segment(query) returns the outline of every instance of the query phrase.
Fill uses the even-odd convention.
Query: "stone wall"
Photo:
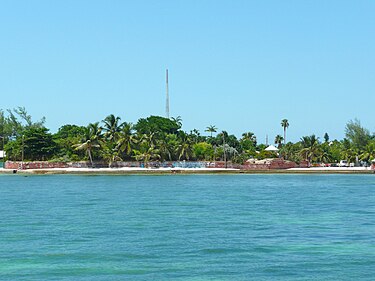
[[[157,162],[150,162],[145,166],[144,162],[124,161],[115,162],[112,164],[112,168],[130,167],[142,167],[159,168],[159,167],[168,168],[232,168],[248,170],[258,170],[281,169],[285,169],[297,167],[296,163],[289,161],[285,161],[281,159],[267,159],[263,160],[255,160],[251,162],[247,162],[243,165],[229,162],[219,161],[212,162],[204,161],[179,161]],[[24,169],[40,169],[63,168],[91,168],[91,162],[53,162],[41,161],[29,162],[7,161],[5,163],[5,169],[11,169],[15,170]],[[94,168],[107,168],[109,164],[102,162],[94,162]]]
[[[82,167],[87,167],[87,164],[84,162],[71,163],[57,162],[37,161],[33,162],[28,162],[10,161],[6,161],[5,164],[5,169],[39,169],[60,168],[64,168],[75,167],[73,166],[79,167],[84,166]]]
[[[274,158],[270,158],[272,159],[256,160],[252,160],[248,161],[243,165],[243,169],[250,170],[260,170],[279,169],[286,169],[298,167],[296,163],[291,161],[286,161],[282,159]]]

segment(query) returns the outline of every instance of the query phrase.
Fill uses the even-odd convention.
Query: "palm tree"
[[[193,141],[188,134],[184,133],[180,135],[179,143],[177,147],[177,149],[178,159],[180,160],[183,158],[187,160],[189,160],[193,153],[192,147],[193,145]]]
[[[142,150],[134,150],[134,154],[135,154],[134,158],[138,161],[143,161],[146,168],[147,166],[149,161],[152,160],[159,160],[160,158],[160,154],[159,150],[154,147],[149,146],[146,150],[140,151]]]
[[[194,128],[191,132],[190,130],[190,137],[194,143],[196,143],[200,142],[201,137],[200,134],[199,130],[195,129]]]
[[[133,133],[133,124],[124,122],[121,130],[118,135],[117,148],[119,151],[124,153],[130,156],[134,146],[137,142],[135,135]]]
[[[179,127],[180,129],[182,126],[182,120],[181,116],[176,116],[178,117],[173,118],[175,117],[171,117],[171,120],[175,122]]]
[[[304,158],[304,159],[310,163],[315,159],[318,158],[322,151],[320,147],[319,140],[315,135],[310,135],[312,136],[305,136],[301,138],[301,144],[303,147],[300,152],[300,153]]]
[[[105,133],[104,135],[109,141],[113,141],[115,142],[117,141],[117,137],[125,123],[119,123],[121,119],[120,117],[116,117],[112,114],[110,115],[109,115],[102,121],[104,124],[103,131],[104,129]]]
[[[360,159],[367,162],[368,163],[375,158],[375,141],[370,141],[365,147],[361,155],[360,154]]]
[[[163,138],[159,139],[157,145],[159,148],[160,153],[160,157],[161,161],[168,160],[168,161],[172,161],[173,147],[172,149],[168,141],[168,135],[165,135]],[[174,136],[176,135],[172,134],[170,135]]]
[[[211,125],[207,127],[205,131],[208,132],[210,132],[211,135],[210,136],[212,139],[212,133],[213,133],[217,132],[217,128],[213,125]]]
[[[156,147],[157,141],[155,133],[150,133],[152,134],[140,134],[136,135],[136,141],[138,144],[138,148],[133,150],[134,152],[134,158],[138,161],[143,161],[145,165],[146,166],[147,166],[149,161],[152,160],[158,160],[161,158],[160,154],[160,150]]]
[[[295,144],[293,144],[290,142],[284,145],[283,145],[279,152],[285,160],[290,160],[295,162],[300,160],[300,156],[299,151],[301,150],[299,146],[299,143]]]
[[[257,139],[254,133],[252,132],[245,132],[247,133],[243,133],[242,136],[242,140],[246,140],[251,141],[254,145],[255,147],[257,143]]]
[[[280,135],[276,135],[274,143],[278,145],[278,148],[281,148],[282,140],[283,142],[283,137]]]
[[[111,168],[114,161],[122,161],[122,158],[120,157],[120,153],[117,147],[112,145],[112,143],[111,142],[107,142],[103,147],[102,151],[102,155],[105,160],[107,160],[108,164],[108,167]]]
[[[281,122],[281,126],[283,127],[284,133],[284,145],[286,142],[286,130],[289,126],[288,120],[287,119],[283,119]]]
[[[84,135],[79,143],[78,143],[72,146],[77,150],[86,150],[87,154],[88,154],[91,165],[93,168],[94,164],[93,166],[92,150],[100,147],[101,133],[101,129],[98,122],[94,123],[90,123],[85,129]]]
[[[319,154],[318,152],[317,160],[322,163],[328,163],[333,161],[333,157],[331,152],[329,148],[329,144],[326,142],[325,143],[320,145]]]

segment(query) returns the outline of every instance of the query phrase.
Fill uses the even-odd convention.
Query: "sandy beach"
[[[122,168],[61,168],[39,169],[16,170],[6,169],[0,169],[0,173],[5,174],[89,174],[96,175],[117,174],[117,175],[124,174],[216,174],[220,173],[237,174],[258,173],[262,174],[267,173],[293,173],[304,173],[308,174],[313,173],[330,174],[328,173],[337,174],[353,174],[360,173],[367,174],[374,173],[375,171],[368,167],[322,167],[300,168],[281,169],[255,170],[245,170],[229,168],[225,169],[226,168],[149,168],[127,167]]]

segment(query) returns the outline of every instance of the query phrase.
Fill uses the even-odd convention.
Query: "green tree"
[[[123,123],[123,126],[118,136],[117,147],[119,151],[125,154],[125,157],[130,157],[133,150],[137,142],[136,136],[134,134],[133,129],[133,125],[130,123]]]
[[[251,142],[253,147],[256,147],[257,143],[257,139],[254,133],[252,132],[247,132],[242,134],[242,137],[240,141],[249,141]]]
[[[188,134],[184,133],[182,133],[180,134],[179,143],[177,149],[178,160],[190,160],[193,154],[192,145],[193,147],[193,141]]]
[[[300,153],[303,157],[304,159],[310,163],[312,163],[312,161],[315,161],[321,152],[320,147],[319,140],[314,134],[310,136],[305,136],[301,138],[301,144],[303,148],[301,149]]]
[[[370,163],[374,158],[375,160],[375,140],[370,140],[360,155],[360,160],[362,160],[368,163]]]
[[[281,122],[281,126],[283,127],[284,133],[284,139],[283,137],[284,141],[284,146],[286,143],[286,130],[289,126],[289,123],[287,119],[283,119]]]
[[[179,130],[182,126],[182,120],[181,116],[177,116],[177,117],[174,118],[173,116],[171,119],[178,127]]]
[[[340,142],[336,140],[329,142],[328,144],[329,150],[329,152],[331,156],[331,162],[335,162],[335,163],[339,162],[342,158],[342,156],[343,144]]]
[[[134,153],[134,158],[138,161],[143,161],[146,168],[151,160],[159,160],[160,158],[160,154],[158,149],[151,146],[144,150],[134,150],[135,154]]]
[[[29,115],[24,107],[19,107],[12,110],[8,109],[6,111],[7,115],[3,110],[0,110],[0,134],[6,144],[10,140],[14,140],[18,137],[22,136],[25,129],[32,128],[44,128],[45,119],[44,116],[41,120],[34,122],[31,116]]]
[[[120,123],[121,118],[120,117],[116,117],[112,114],[110,114],[102,121],[104,124],[102,131],[103,130],[104,132],[104,137],[109,141],[117,142],[118,136],[120,132],[125,124],[126,123]]]
[[[122,159],[120,156],[120,152],[117,146],[112,142],[104,142],[103,141],[102,146],[101,154],[104,160],[108,163],[108,167],[111,168],[114,162],[118,161],[122,161]]]
[[[63,162],[64,161],[75,161],[79,160],[82,155],[76,150],[73,147],[73,145],[79,143],[82,137],[85,133],[85,126],[69,125],[64,125],[59,128],[58,132],[53,135],[53,138],[56,143],[58,147],[57,156],[61,158]]]
[[[77,150],[85,150],[88,156],[92,167],[94,167],[93,161],[92,152],[95,149],[100,148],[100,143],[102,135],[102,133],[101,135],[102,130],[99,126],[98,122],[94,123],[90,123],[85,129],[85,133],[84,135],[78,143],[72,146]]]
[[[198,160],[212,160],[214,155],[214,150],[211,144],[210,144],[206,142],[200,142],[195,144],[194,144],[192,149],[195,157]]]
[[[281,135],[276,135],[274,142],[278,147],[280,149],[282,145],[282,143],[284,139]]]
[[[294,161],[294,162],[298,163],[302,160],[299,152],[302,150],[300,143],[293,144],[292,142],[288,142],[288,143],[282,146],[279,151],[280,155],[286,160]]]
[[[49,160],[54,154],[56,152],[57,146],[53,139],[52,134],[49,133],[47,128],[30,127],[25,129],[21,138],[23,138],[24,152],[24,159],[33,161],[38,160]]]
[[[353,120],[355,121],[351,120],[346,124],[345,131],[346,138],[350,140],[356,149],[360,149],[358,150],[364,149],[371,137],[369,131],[363,127],[362,127],[360,122],[357,118]]]
[[[157,145],[159,149],[161,162],[162,161],[169,160],[167,161],[177,160],[176,153],[175,153],[177,149],[176,148],[178,145],[178,138],[176,134],[165,134],[163,137],[158,140]]]
[[[156,140],[154,132],[149,134],[141,134],[143,135],[138,134],[138,139],[137,141],[139,144],[137,149],[134,149],[134,158],[138,161],[143,161],[146,167],[148,166],[148,162],[151,160],[159,160],[160,158],[160,152],[156,145],[157,140]]]
[[[139,119],[137,123],[134,127],[138,134],[154,134],[158,135],[163,134],[170,134],[177,133],[181,126],[178,120],[173,120],[166,118],[158,116],[149,116],[151,117],[143,118]]]
[[[195,129],[194,129],[190,131],[189,136],[193,143],[197,143],[202,142],[205,140],[205,137],[202,137],[200,134],[199,130]]]
[[[334,159],[332,154],[331,151],[330,146],[328,142],[323,142],[325,143],[320,144],[320,147],[319,152],[317,156],[317,161],[321,163],[330,163]]]
[[[213,125],[211,125],[207,127],[205,131],[210,133],[210,137],[212,138],[212,134],[216,132],[217,132],[217,128]]]

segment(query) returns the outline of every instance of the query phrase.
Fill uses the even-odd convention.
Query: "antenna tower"
[[[168,69],[166,69],[166,118],[169,118],[169,93],[168,78]]]

